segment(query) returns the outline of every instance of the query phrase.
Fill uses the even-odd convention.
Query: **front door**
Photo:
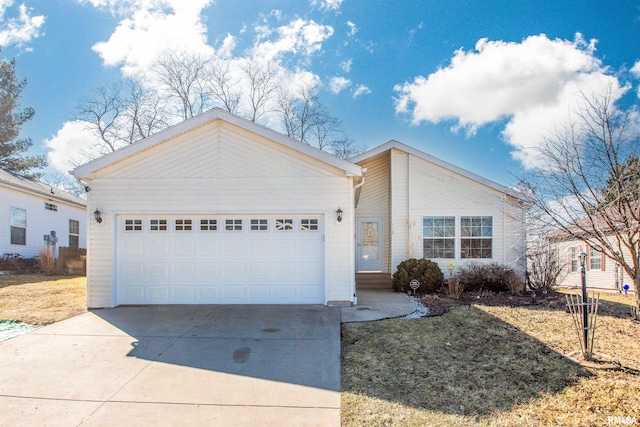
[[[383,221],[382,217],[363,217],[357,219],[357,271],[362,272],[368,271],[371,272],[381,272],[383,269]]]

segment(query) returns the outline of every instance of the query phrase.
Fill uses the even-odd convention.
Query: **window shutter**
[[[586,251],[586,263],[585,261],[586,267],[586,271],[589,271],[590,269],[590,257],[591,247],[589,246],[587,246]]]
[[[601,254],[601,271],[606,271],[606,257],[603,251]]]

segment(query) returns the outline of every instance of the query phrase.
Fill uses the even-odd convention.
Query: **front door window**
[[[382,271],[383,267],[383,248],[382,217],[370,217],[368,218],[358,218],[357,223],[358,227],[357,232],[357,267],[358,271]]]

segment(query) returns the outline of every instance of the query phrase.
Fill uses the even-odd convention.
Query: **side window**
[[[69,222],[69,247],[72,248],[79,248],[79,233],[80,235],[79,226],[79,221],[70,219]]]
[[[26,237],[27,217],[25,209],[19,208],[11,207],[10,214],[10,226],[11,232],[10,243],[14,245],[26,245]]]

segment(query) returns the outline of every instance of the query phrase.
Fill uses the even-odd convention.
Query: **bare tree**
[[[178,113],[183,120],[190,118],[203,112],[208,108],[208,104],[211,94],[205,79],[206,60],[201,56],[193,54],[170,51],[166,51],[158,60],[155,65],[155,75],[169,95],[177,102]]]
[[[637,155],[638,143],[638,129],[633,122],[634,110],[620,110],[615,107],[611,92],[602,96],[583,96],[581,105],[575,112],[576,119],[567,127],[546,140],[539,154],[544,167],[533,172],[521,180],[524,190],[531,195],[532,203],[540,212],[546,223],[554,227],[567,238],[580,240],[620,264],[633,281],[636,289],[636,303],[640,308],[640,206],[635,189],[628,185],[628,177],[625,172],[628,159]],[[615,197],[611,197],[610,187],[616,188]]]
[[[233,77],[231,66],[231,62],[226,60],[214,60],[206,65],[204,72],[204,78],[210,89],[211,95],[214,101],[218,103],[225,110],[233,114],[238,114],[242,91],[239,88],[240,82]]]
[[[352,140],[345,136],[341,122],[336,118],[330,115],[327,109],[318,99],[317,89],[313,84],[300,87],[296,92],[284,88],[280,91],[276,107],[281,116],[282,123],[288,136],[325,151],[328,151],[337,156],[346,159],[361,153],[365,150],[364,146],[358,145]]]
[[[156,91],[151,89],[145,88],[144,84],[134,80],[129,80],[125,86],[124,109],[122,115],[123,121],[121,134],[127,144],[131,144],[140,139],[145,138],[153,134],[166,128],[170,125],[169,115],[166,106]]]
[[[76,108],[75,119],[87,123],[88,129],[98,137],[100,141],[97,154],[102,155],[116,150],[121,139],[118,133],[119,123],[123,109],[122,84],[117,84],[113,85],[103,85],[97,88],[92,96],[83,97]]]
[[[272,100],[278,86],[277,75],[276,69],[270,63],[264,63],[254,60],[249,60],[241,67],[248,84],[246,96],[247,100],[247,109],[245,116],[253,122],[257,121],[267,112],[269,104]]]
[[[92,96],[88,96],[79,101],[74,119],[84,122],[88,130],[97,136],[100,142],[97,146],[86,148],[81,155],[86,158],[92,158],[112,152],[123,146],[133,143],[140,139],[145,138],[169,126],[168,115],[163,102],[156,92],[150,89],[145,89],[141,83],[134,80],[128,80],[118,84],[99,86]]]

